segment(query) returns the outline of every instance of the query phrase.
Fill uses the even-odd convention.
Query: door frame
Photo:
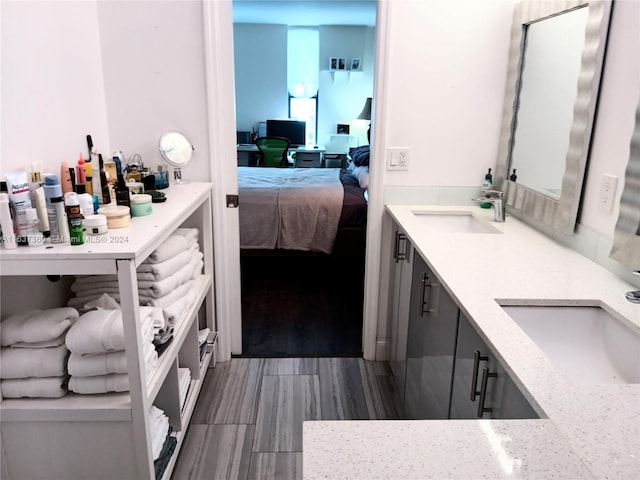
[[[235,138],[235,93],[232,0],[203,0],[203,38],[204,44],[210,156],[210,177],[213,184],[213,219],[215,295],[216,299],[216,327],[219,333],[217,356],[220,361],[229,360],[232,354],[241,354],[242,345],[239,227],[238,209],[226,207],[226,194],[237,194],[237,169]],[[389,1],[377,0],[373,116],[375,120],[372,124],[372,143],[366,247],[365,283],[363,303],[363,357],[368,360],[385,359],[386,333],[380,338],[379,349],[377,334],[380,315],[380,328],[385,326],[384,318],[379,313],[379,291],[382,220],[384,211],[384,154],[375,154],[386,151],[386,133],[385,102],[387,90],[388,38],[390,11]]]

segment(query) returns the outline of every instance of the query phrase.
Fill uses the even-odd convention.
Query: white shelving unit
[[[117,274],[123,316],[130,391],[121,393],[81,395],[70,393],[60,399],[5,399],[0,402],[0,417],[2,444],[2,474],[11,480],[64,478],[83,479],[155,479],[148,414],[151,404],[164,410],[177,437],[177,445],[162,478],[170,477],[213,353],[210,345],[202,361],[199,354],[198,333],[201,321],[215,332],[211,188],[210,183],[190,183],[171,187],[165,191],[168,199],[165,203],[153,204],[153,215],[133,218],[131,226],[121,229],[112,229],[103,237],[90,237],[88,242],[81,246],[53,245],[40,248],[19,248],[12,250],[0,250],[0,272],[4,281],[24,281],[27,286],[31,277],[44,275]],[[173,341],[160,357],[155,371],[147,378],[144,368],[138,299],[136,268],[180,226],[200,228],[199,244],[204,254],[204,273],[195,282],[196,300],[176,325]],[[184,408],[179,399],[178,367],[190,368],[192,380]]]

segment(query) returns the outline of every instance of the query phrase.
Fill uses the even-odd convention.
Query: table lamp
[[[371,120],[372,98],[368,97],[366,101],[362,110],[358,116],[357,119],[362,120],[366,120],[370,121]],[[369,123],[369,127],[367,131],[367,138],[370,144],[370,129],[371,127]]]

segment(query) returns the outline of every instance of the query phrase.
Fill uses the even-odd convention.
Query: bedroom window
[[[319,72],[319,30],[315,27],[290,27],[288,31],[287,46],[287,75],[289,118],[306,121],[306,144],[316,144],[317,136],[317,119]]]
[[[296,98],[289,94],[289,118],[304,121],[306,122],[306,145],[315,145],[317,137],[317,116],[318,96],[316,92],[316,95],[310,98]]]

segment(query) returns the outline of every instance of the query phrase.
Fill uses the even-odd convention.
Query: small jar
[[[151,215],[152,211],[152,196],[148,194],[140,194],[136,195],[131,195],[131,216],[136,217]]]
[[[84,219],[85,233],[88,235],[101,235],[107,233],[108,230],[107,217],[102,214],[86,215]]]
[[[128,188],[131,195],[140,194],[144,193],[144,184],[141,182],[132,181],[128,181],[127,180],[126,185]]]
[[[162,165],[159,164],[157,172],[154,173],[155,179],[155,189],[159,190],[164,189],[169,187],[168,171],[166,171]]]
[[[107,220],[108,229],[124,228],[130,225],[131,216],[129,207],[118,205],[109,205],[98,209],[98,214],[105,215]]]

